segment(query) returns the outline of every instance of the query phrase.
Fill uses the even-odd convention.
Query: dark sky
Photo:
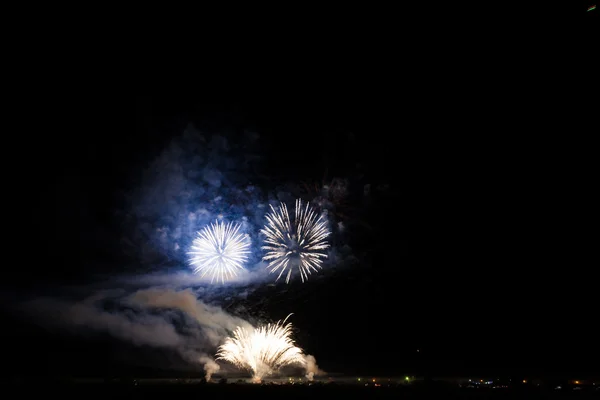
[[[511,134],[515,126],[536,126],[543,112],[527,112],[518,101],[489,106],[485,90],[497,90],[498,81],[482,89],[478,83],[487,73],[457,74],[453,68],[435,69],[435,60],[417,74],[395,75],[391,66],[379,68],[368,77],[339,72],[334,85],[318,74],[299,76],[294,86],[262,86],[259,79],[243,90],[231,83],[204,95],[167,93],[127,98],[39,99],[30,107],[40,139],[23,135],[19,153],[27,165],[22,174],[7,174],[6,184],[15,204],[18,244],[2,278],[4,369],[11,374],[44,373],[92,375],[156,373],[165,369],[166,352],[117,340],[107,333],[56,332],[22,310],[19,305],[31,299],[77,295],[88,298],[101,289],[129,289],[108,277],[185,269],[185,265],[154,245],[149,257],[139,242],[141,227],[158,221],[144,221],[131,210],[141,202],[135,191],[153,183],[152,164],[188,129],[225,138],[235,149],[230,152],[235,161],[230,188],[251,182],[264,197],[283,191],[315,197],[301,188],[342,181],[347,183],[344,200],[336,205],[347,230],[335,236],[334,248],[349,248],[351,256],[303,284],[254,285],[245,300],[221,296],[217,302],[233,314],[244,308],[242,317],[276,321],[292,311],[297,343],[315,357],[323,370],[349,374],[558,374],[581,375],[598,373],[597,290],[590,271],[596,266],[582,255],[587,242],[548,233],[556,226],[546,205],[533,197],[537,183],[556,170],[544,155],[538,164],[540,141]],[[251,169],[239,170],[239,156],[259,155]],[[259,135],[254,147],[242,147],[250,132]],[[429,84],[430,72],[448,77]],[[459,76],[475,80],[466,89]],[[123,238],[133,241],[133,251]]]
[[[23,264],[7,272],[10,279],[2,283],[10,311],[10,304],[44,295],[60,296],[78,286],[85,297],[93,294],[98,275],[138,274],[185,265],[160,254],[150,264],[137,252],[126,252],[121,238],[136,229],[136,222],[123,222],[142,171],[191,125],[209,135],[216,132],[235,144],[249,131],[260,133],[260,161],[251,175],[264,194],[289,184],[297,189],[302,183],[342,177],[349,182],[343,215],[349,231],[336,237],[336,246],[350,246],[356,260],[303,284],[257,285],[245,301],[246,317],[278,320],[293,311],[298,343],[316,357],[320,367],[331,372],[366,374],[434,373],[439,374],[593,372],[594,334],[585,328],[592,326],[593,292],[577,292],[556,282],[556,274],[569,274],[567,260],[542,253],[550,251],[533,235],[535,220],[523,212],[519,198],[505,192],[502,172],[485,158],[501,159],[495,148],[475,155],[460,136],[426,138],[423,158],[414,156],[414,137],[424,130],[443,126],[417,106],[383,105],[353,98],[319,96],[304,100],[279,97],[264,101],[242,97],[233,102],[189,99],[172,100],[168,97],[137,97],[128,105],[130,133],[110,132],[68,149],[53,146],[54,155],[45,170],[39,203],[45,206],[32,220],[43,220],[43,239],[28,238],[31,246]],[[155,349],[136,347],[105,335],[64,334],[50,331],[31,316],[10,313],[5,343],[23,350],[11,358],[17,370],[56,371],[84,374],[141,373],[140,359],[148,360],[143,367],[162,363]],[[234,309],[239,303],[221,299],[221,305]],[[121,289],[120,283],[108,283],[103,288]],[[371,187],[368,197],[363,193],[367,183]],[[481,139],[483,148],[494,143]],[[459,121],[461,116],[445,114]]]

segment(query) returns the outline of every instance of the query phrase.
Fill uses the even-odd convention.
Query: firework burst
[[[265,377],[285,366],[295,364],[306,365],[306,361],[301,349],[297,347],[291,337],[292,323],[284,324],[291,314],[283,322],[279,321],[274,324],[268,324],[252,330],[240,327],[236,328],[232,337],[228,338],[224,344],[220,346],[216,355],[217,359],[225,360],[240,368],[250,370],[253,375],[253,382],[259,382]]]
[[[244,269],[243,265],[248,258],[250,243],[248,236],[242,233],[238,233],[241,225],[232,223],[216,222],[200,230],[197,237],[192,244],[191,249],[188,253],[190,256],[189,264],[194,268],[194,273],[200,273],[202,278],[207,274],[211,274],[211,283],[216,279],[223,283],[237,275],[238,272]]]
[[[269,268],[271,273],[280,271],[277,280],[287,271],[286,283],[289,283],[290,278],[293,267],[297,266],[303,282],[308,279],[308,275],[320,268],[323,261],[327,256],[324,251],[329,245],[326,239],[330,235],[325,218],[317,214],[308,204],[304,207],[300,199],[296,200],[295,213],[293,220],[291,219],[286,205],[282,202],[277,210],[271,205],[271,211],[266,215],[267,223],[261,231],[265,236],[265,244],[262,248],[266,253],[263,260],[268,262],[267,268]]]

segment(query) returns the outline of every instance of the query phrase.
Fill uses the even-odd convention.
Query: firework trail
[[[267,252],[262,260],[269,262],[267,266],[272,274],[280,269],[277,281],[287,269],[286,283],[289,283],[293,265],[297,265],[303,283],[309,274],[321,267],[323,259],[328,257],[323,251],[329,247],[326,239],[330,234],[326,222],[322,216],[318,216],[308,203],[303,207],[300,199],[296,200],[295,217],[292,222],[287,207],[283,202],[276,211],[271,205],[271,211],[266,215],[267,223],[261,231],[265,236],[265,245],[261,248]]]
[[[201,273],[201,278],[210,273],[212,283],[215,278],[223,283],[227,280],[237,275],[240,270],[244,270],[243,264],[246,262],[249,251],[250,243],[247,235],[238,232],[241,225],[232,223],[226,224],[223,222],[216,222],[198,231],[198,237],[194,239],[191,249],[188,253],[191,257],[189,262],[194,269],[194,273]]]
[[[221,359],[230,362],[238,367],[252,371],[254,382],[259,382],[265,377],[285,366],[293,364],[305,365],[306,361],[301,349],[295,346],[294,342],[291,338],[291,323],[285,324],[291,313],[283,322],[279,321],[275,324],[268,324],[253,330],[239,327],[235,330],[232,337],[228,338],[224,344],[220,346],[216,355],[217,359]]]

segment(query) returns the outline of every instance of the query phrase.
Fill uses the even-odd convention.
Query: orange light
[[[374,379],[371,381],[375,382],[377,380]]]
[[[527,381],[525,380],[521,381],[524,383],[527,383]]]
[[[580,383],[577,379],[575,382],[575,384],[579,384]]]

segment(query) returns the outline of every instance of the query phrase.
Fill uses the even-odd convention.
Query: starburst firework
[[[266,215],[267,223],[261,231],[265,236],[265,244],[262,248],[267,251],[262,260],[268,261],[267,267],[273,273],[280,269],[277,281],[287,269],[286,283],[289,283],[292,268],[297,265],[303,283],[309,274],[321,267],[322,262],[327,256],[324,251],[329,245],[326,239],[330,234],[325,219],[313,210],[308,203],[304,208],[300,199],[296,201],[294,219],[291,221],[286,204],[281,203],[277,210],[271,205],[271,211]]]
[[[219,347],[216,357],[229,362],[240,368],[250,370],[253,375],[253,380],[258,383],[265,377],[285,366],[293,364],[305,365],[306,361],[301,349],[297,347],[291,337],[292,323],[284,324],[291,314],[285,320],[254,329],[255,330],[240,327],[236,328],[232,337],[228,338],[224,344]]]
[[[198,232],[198,236],[194,240],[192,244],[191,249],[187,254],[191,256],[189,262],[194,269],[194,273],[200,273],[202,278],[207,274],[211,274],[211,283],[216,279],[222,282],[236,276],[239,271],[244,269],[243,265],[246,261],[249,253],[250,242],[248,236],[239,232],[241,225],[232,223],[224,224],[226,223],[217,221]]]

